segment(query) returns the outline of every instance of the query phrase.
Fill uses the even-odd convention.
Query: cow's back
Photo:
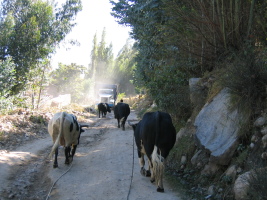
[[[149,156],[152,153],[155,145],[160,149],[163,157],[166,158],[174,145],[176,140],[176,131],[172,123],[172,120],[169,114],[164,112],[156,111],[158,112],[151,112],[145,113],[145,114],[142,119],[137,126],[135,132],[135,136],[137,140],[142,140],[145,145],[146,152]]]
[[[156,122],[155,117],[153,112],[149,112],[145,113],[142,119],[138,124],[134,133],[135,135],[136,140],[138,144],[139,148],[141,148],[141,142],[140,144],[141,140],[145,147],[146,154],[149,156],[152,154],[154,148],[156,136],[156,127],[155,129]]]
[[[117,104],[114,108],[114,114],[116,119],[120,119],[124,117],[126,117],[127,118],[130,113],[130,108],[128,104],[124,103],[117,103]]]
[[[77,123],[74,123],[73,115],[69,114],[67,115],[66,115],[64,120],[63,123],[63,136],[65,140],[65,145],[67,146],[76,145],[78,144],[78,140],[80,133],[79,128]]]
[[[168,156],[169,152],[173,147],[175,143],[176,139],[176,131],[174,126],[172,122],[171,116],[167,113],[163,112],[159,112],[159,126],[160,130],[159,133],[158,147],[162,150],[162,154],[165,158]]]
[[[78,127],[77,126],[78,124],[73,123],[73,118],[71,114],[66,114],[62,116],[64,116],[63,121],[62,119],[63,123],[62,135],[59,142],[61,146],[64,146],[78,143],[78,138],[80,133]],[[53,142],[55,142],[59,134],[60,128],[60,119],[62,115],[62,112],[60,112],[55,114],[48,124],[48,131],[53,140]]]
[[[98,106],[98,110],[101,111],[106,112],[107,110],[106,104],[104,103],[99,103]]]
[[[53,140],[53,142],[55,142],[59,134],[59,130],[60,122],[61,113],[57,113],[53,116],[54,117],[50,119],[48,125],[48,131]]]

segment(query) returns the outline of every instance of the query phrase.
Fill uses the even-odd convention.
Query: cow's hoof
[[[58,164],[54,164],[53,167],[53,168],[57,168],[58,166]]]
[[[147,177],[151,177],[151,172],[148,170],[147,169],[145,176]]]
[[[158,187],[157,190],[157,192],[159,192],[163,193],[164,192],[164,188],[162,188]]]
[[[156,182],[155,181],[154,177],[153,179],[150,179],[151,184],[152,183]]]
[[[69,165],[73,160],[73,157],[69,157],[69,159],[67,160],[65,160],[65,164]]]
[[[71,163],[73,161],[73,157],[72,155],[69,159],[69,163]]]
[[[140,171],[141,175],[146,176],[146,170],[143,168],[142,167]]]

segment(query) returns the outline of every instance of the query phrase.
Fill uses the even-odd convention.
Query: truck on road
[[[116,84],[97,83],[96,83],[95,86],[95,90],[96,104],[101,103],[108,103],[111,108],[113,108],[115,105],[117,99],[118,93],[118,85]]]

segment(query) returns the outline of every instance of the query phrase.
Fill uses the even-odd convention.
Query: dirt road
[[[164,181],[165,193],[160,193],[156,192],[156,186],[150,183],[149,178],[141,176],[138,158],[135,144],[133,152],[133,130],[128,124],[125,131],[118,129],[113,113],[108,113],[107,118],[101,119],[95,118],[91,120],[91,127],[83,133],[73,161],[71,165],[65,165],[63,148],[60,148],[58,162],[60,167],[55,169],[52,166],[52,161],[48,159],[48,155],[51,149],[52,143],[49,135],[30,144],[22,146],[14,151],[9,152],[5,151],[0,152],[0,200],[10,199],[41,200],[47,199],[52,200],[127,200],[148,200],[152,199],[177,200],[181,199]],[[127,120],[132,120],[137,119],[133,111]],[[55,184],[52,190],[51,189],[54,182]]]

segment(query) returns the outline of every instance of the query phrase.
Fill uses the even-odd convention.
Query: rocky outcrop
[[[195,136],[197,140],[198,145],[210,151],[211,155],[209,160],[214,164],[227,165],[231,159],[234,152],[238,144],[238,133],[240,129],[240,124],[242,120],[242,116],[237,109],[230,110],[228,106],[230,103],[230,95],[227,89],[223,89],[211,102],[206,104],[199,113],[196,118],[194,124],[196,127],[196,131]]]
[[[248,196],[249,182],[251,179],[251,172],[247,172],[239,176],[236,180],[234,185],[234,189],[235,199],[238,200],[249,200]]]
[[[220,182],[232,187],[231,193],[219,185],[215,184],[211,181],[209,187],[203,188],[202,193],[205,191],[206,199],[212,198],[216,199],[220,199],[227,194],[228,198],[239,200],[246,200],[253,194],[257,195],[262,193],[267,194],[265,187],[261,188],[260,192],[258,187],[252,191],[253,181],[260,181],[261,185],[266,185],[267,143],[267,110],[262,110],[260,116],[257,115],[247,116],[245,112],[240,112],[237,108],[233,107],[230,101],[230,93],[228,89],[223,89],[212,99],[206,95],[206,90],[210,91],[211,88],[208,80],[200,79],[193,79],[189,81],[190,89],[190,97],[193,110],[192,114],[185,127],[180,130],[177,135],[177,142],[182,141],[181,138],[189,136],[195,138],[195,148],[193,152],[189,151],[189,155],[182,153],[180,164],[183,166],[179,169],[188,172],[188,160],[193,167],[192,171],[196,170],[199,177],[216,177],[216,184],[218,181],[218,176]],[[202,181],[204,179],[196,179],[198,185]],[[253,116],[258,116],[252,122],[247,120],[251,120]],[[206,104],[201,101],[205,98]],[[199,191],[194,189],[193,187],[192,191]],[[245,132],[242,128],[246,128]]]

